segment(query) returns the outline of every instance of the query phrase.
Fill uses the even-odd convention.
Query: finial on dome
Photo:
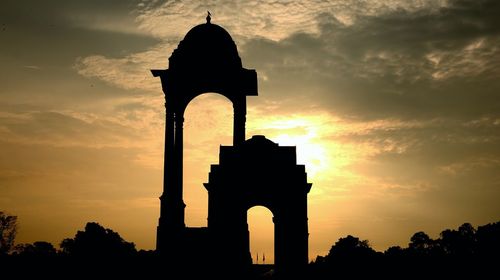
[[[207,24],[210,24],[211,22],[211,15],[210,11],[207,11],[207,17],[206,18]]]

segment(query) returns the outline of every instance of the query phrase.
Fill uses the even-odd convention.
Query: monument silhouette
[[[208,13],[206,23],[194,27],[188,32],[169,58],[169,68],[165,70],[151,70],[153,75],[160,78],[166,102],[165,154],[164,163],[164,190],[160,197],[161,205],[159,224],[157,230],[157,252],[170,264],[189,264],[207,267],[213,271],[222,269],[240,273],[248,272],[252,262],[249,246],[249,234],[247,220],[247,210],[258,205],[266,207],[272,212],[275,231],[275,275],[289,275],[302,271],[308,263],[308,236],[307,195],[312,185],[308,183],[304,165],[296,165],[296,147],[283,147],[262,136],[254,136],[245,141],[246,96],[258,96],[257,71],[243,68],[235,42],[224,28],[212,23]],[[204,184],[209,196],[208,226],[200,228],[186,227],[184,220],[185,205],[183,201],[183,131],[184,113],[189,102],[199,95],[208,92],[214,92],[225,96],[232,102],[234,110],[233,146],[221,146],[219,164],[211,166],[208,182]]]

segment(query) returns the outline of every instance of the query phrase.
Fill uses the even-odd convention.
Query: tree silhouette
[[[416,233],[411,237],[409,245],[409,251],[412,255],[417,256],[423,257],[424,256],[429,256],[436,252],[438,247],[436,242],[428,236],[425,232],[421,231]]]
[[[330,259],[346,259],[365,258],[369,257],[374,256],[376,252],[370,247],[368,240],[361,240],[357,237],[349,235],[347,237],[341,238],[334,244],[330,250],[328,255],[326,256],[327,260]]]
[[[399,258],[404,257],[406,254],[406,250],[402,248],[399,246],[390,246],[384,253],[384,255],[388,257]]]
[[[57,251],[51,243],[43,241],[38,241],[31,244],[20,244],[15,246],[14,249],[14,254],[18,256],[25,257],[44,257],[42,258],[50,257],[54,257],[57,255]]]
[[[500,260],[500,222],[495,223],[489,224],[483,226],[479,226],[476,232],[477,252],[478,256],[485,258],[489,258],[495,260]]]
[[[13,247],[17,231],[17,217],[8,215],[0,210],[0,256],[8,254]]]
[[[475,254],[476,248],[476,231],[473,226],[469,223],[465,223],[459,227],[458,230],[453,230],[447,229],[440,233],[441,238],[439,241],[444,254],[452,256],[460,257],[471,256]]]
[[[126,257],[135,255],[137,252],[134,243],[123,240],[119,234],[110,229],[107,229],[94,222],[90,222],[86,224],[84,231],[78,231],[73,239],[69,238],[65,239],[61,242],[60,246],[64,255],[84,257],[106,257],[110,256],[117,257]]]
[[[396,246],[389,247],[384,253],[379,253],[372,249],[368,241],[351,235],[339,239],[331,248],[327,256],[319,256],[309,265],[306,279],[350,279],[367,278],[398,279],[407,278],[407,273],[411,272],[411,278],[462,278],[468,275],[472,279],[481,279],[493,274],[500,257],[500,222],[478,226],[477,230],[469,223],[464,223],[456,229],[447,229],[442,231],[439,239],[434,240],[422,231],[413,234],[407,248]],[[61,271],[69,273],[76,271],[85,271],[89,277],[98,273],[104,273],[115,278],[128,277],[133,273],[153,277],[160,266],[163,271],[172,272],[175,267],[166,265],[163,259],[159,258],[155,251],[136,251],[134,243],[125,241],[119,234],[94,222],[88,222],[83,231],[78,231],[74,237],[62,240],[60,252],[49,242],[39,241],[29,244],[21,244],[9,249],[10,254],[2,258],[0,267],[29,267],[33,270],[16,269],[19,278],[27,278],[31,273],[51,277]],[[17,223],[16,217],[7,215],[1,212],[2,226],[9,225],[11,230]],[[249,274],[247,279],[274,279],[272,274],[263,275],[259,272]],[[198,269],[184,273],[206,276],[208,267],[202,269]],[[134,258],[122,258],[117,262],[102,261],[104,257],[116,258],[134,256]]]

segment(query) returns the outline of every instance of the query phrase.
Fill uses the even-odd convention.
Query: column
[[[174,133],[175,129],[174,116],[173,112],[167,109],[166,117],[165,138],[164,166],[164,188],[162,197],[165,196],[170,196],[172,191],[173,184],[172,184],[174,172]]]
[[[178,226],[185,227],[184,218],[185,214],[185,205],[183,201],[183,121],[184,123],[183,113],[177,112],[175,116],[175,163],[176,167],[174,176],[175,178],[175,198],[178,209],[177,217],[178,221]]]
[[[234,102],[233,103],[234,112],[233,141],[233,145],[236,146],[236,145],[244,142],[245,140],[245,136],[246,114],[246,98],[247,97],[243,96],[242,97]]]
[[[157,249],[162,253],[166,253],[166,256],[174,256],[179,248],[182,229],[185,227],[184,220],[184,211],[185,205],[182,198],[182,191],[183,137],[183,117],[176,114],[172,107],[168,106],[166,115],[165,136],[164,182],[164,186],[163,193],[160,198],[161,202],[159,225],[157,231]]]
[[[166,247],[168,246],[169,240],[168,232],[171,225],[175,224],[175,205],[174,201],[175,185],[175,176],[175,163],[174,150],[175,140],[174,142],[175,129],[174,114],[172,109],[165,103],[166,110],[165,133],[164,162],[163,194],[160,197],[160,213],[159,224],[157,230],[157,251],[167,251]]]

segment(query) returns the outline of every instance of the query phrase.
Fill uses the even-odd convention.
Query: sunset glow
[[[16,242],[23,243],[45,240],[56,245],[82,228],[86,222],[95,221],[118,232],[140,249],[154,249],[162,191],[165,126],[165,100],[159,80],[151,75],[150,69],[167,69],[170,55],[191,28],[205,22],[206,11],[211,10],[213,23],[224,27],[235,41],[244,67],[257,70],[259,95],[247,97],[246,136],[263,135],[282,146],[296,146],[298,164],[304,164],[309,180],[313,185],[308,197],[309,259],[326,254],[337,239],[350,234],[368,240],[375,250],[384,250],[393,245],[407,246],[411,233],[423,231],[436,238],[441,230],[469,222],[475,226],[498,220],[500,192],[500,27],[494,0],[470,1],[347,1],[339,0],[317,1],[85,1],[7,1],[0,10],[0,195],[0,210],[18,216],[20,226]],[[207,226],[208,196],[203,184],[207,182],[210,165],[218,163],[220,145],[233,145],[233,104],[218,93],[208,93],[197,97],[186,107],[184,129],[184,200],[186,204],[186,226]],[[252,241],[252,254],[266,253],[266,262],[273,262],[273,238],[268,209],[255,207],[248,212]]]

